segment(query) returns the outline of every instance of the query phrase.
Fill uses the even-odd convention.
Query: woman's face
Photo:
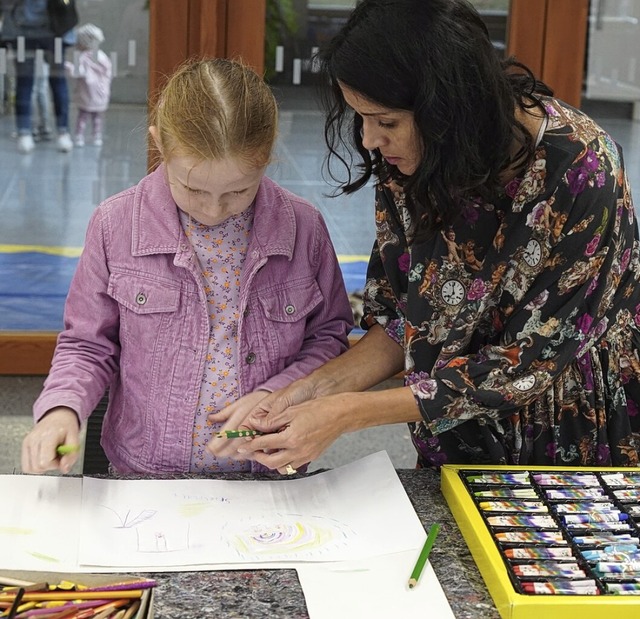
[[[372,101],[342,83],[340,86],[346,103],[362,118],[362,138],[363,146],[370,151],[378,150],[387,162],[395,166],[403,175],[411,175],[417,168],[422,158],[422,145],[418,130],[412,112],[405,110],[386,108]]]

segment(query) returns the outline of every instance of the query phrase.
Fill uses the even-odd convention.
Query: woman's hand
[[[23,473],[40,474],[52,470],[58,470],[63,473],[68,473],[79,457],[79,449],[60,456],[57,451],[58,446],[63,445],[79,446],[80,423],[76,414],[72,409],[64,407],[58,407],[51,410],[40,420],[23,440],[22,449],[22,469]]]
[[[312,400],[317,397],[314,384],[311,380],[304,378],[292,383],[286,387],[268,394],[246,419],[247,427],[265,432],[276,432],[286,427],[288,418],[285,412],[291,407]]]
[[[246,440],[237,448],[241,458],[254,460],[270,468],[286,474],[288,465],[295,469],[318,458],[342,434],[380,425],[419,421],[422,417],[410,387],[379,390],[370,390],[362,393],[344,392],[301,401],[304,397],[312,395],[303,379],[265,399],[259,404],[257,412],[246,419],[247,426],[266,433]]]
[[[215,423],[224,422],[224,425],[215,432],[227,430],[246,429],[250,427],[245,423],[245,419],[255,410],[258,404],[268,396],[270,396],[270,392],[262,390],[257,390],[242,397],[232,404],[219,411],[208,416],[209,421]],[[244,441],[241,439],[232,439],[218,438],[214,435],[207,445],[206,449],[218,458],[227,457],[239,460],[243,460],[247,458],[238,454],[237,449]]]
[[[293,390],[288,392],[288,387],[270,402],[274,408],[269,410],[266,399],[260,404],[258,412],[247,419],[248,426],[266,433],[243,442],[238,449],[240,456],[246,459],[252,459],[272,469],[276,469],[281,473],[286,473],[288,466],[296,469],[320,456],[347,429],[340,421],[349,417],[348,409],[360,394],[344,393],[295,403],[296,396],[301,398],[305,392]],[[283,408],[287,402],[293,402],[293,405]]]

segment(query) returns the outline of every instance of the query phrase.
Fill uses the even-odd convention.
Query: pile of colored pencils
[[[0,617],[11,619],[133,619],[140,610],[142,597],[145,591],[155,586],[155,580],[129,580],[101,586],[86,586],[61,580],[58,584],[41,583],[9,582],[0,577],[0,584],[6,585],[0,591]]]

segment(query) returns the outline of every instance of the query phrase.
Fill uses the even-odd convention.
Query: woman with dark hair
[[[639,382],[640,268],[637,224],[620,148],[590,117],[560,101],[522,63],[498,58],[479,14],[466,0],[363,0],[320,57],[329,84],[325,133],[331,160],[344,164],[343,192],[354,192],[374,178],[377,237],[368,267],[363,324],[368,332],[353,348],[309,375],[264,399],[242,425],[268,433],[247,441],[214,445],[214,449],[285,470],[315,459],[341,434],[376,425],[409,422],[420,466],[439,466],[445,463],[637,466],[640,447]],[[404,387],[388,390],[365,390],[404,370]]]

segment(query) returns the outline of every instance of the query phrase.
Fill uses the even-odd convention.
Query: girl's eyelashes
[[[206,191],[189,187],[187,186],[183,186],[185,190],[194,195],[202,195],[208,192],[206,192]],[[249,190],[245,188],[245,189],[229,192],[233,195],[242,195],[244,194]]]

